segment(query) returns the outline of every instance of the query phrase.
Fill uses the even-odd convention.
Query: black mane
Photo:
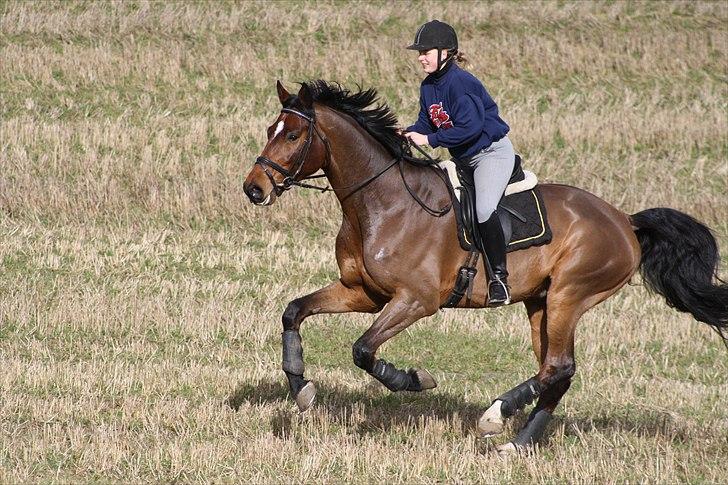
[[[352,117],[356,122],[385,147],[390,154],[416,164],[427,165],[431,164],[429,160],[413,156],[408,141],[397,133],[398,120],[396,116],[385,103],[380,102],[376,89],[371,88],[363,91],[358,85],[358,91],[352,92],[337,83],[330,83],[323,80],[317,80],[304,83],[312,93],[313,100]]]

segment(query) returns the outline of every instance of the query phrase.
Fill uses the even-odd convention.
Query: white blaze
[[[275,138],[283,129],[284,125],[284,121],[280,120],[278,124],[277,123],[276,129],[272,138]]]

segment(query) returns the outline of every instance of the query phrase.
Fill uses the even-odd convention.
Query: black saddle
[[[507,245],[508,252],[550,242],[552,235],[548,224],[545,207],[538,186],[531,189],[502,197],[498,205],[498,212]],[[456,164],[458,177],[462,186],[458,188],[460,192],[460,200],[454,199],[460,243],[464,250],[482,250],[482,243],[477,226],[477,220],[475,206],[475,191],[473,175],[473,169],[463,164]],[[513,172],[508,185],[525,180],[521,157],[516,154]]]

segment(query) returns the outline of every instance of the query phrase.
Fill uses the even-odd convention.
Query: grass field
[[[420,23],[436,16],[455,25],[470,65],[499,103],[516,149],[541,179],[583,186],[628,213],[664,205],[688,212],[712,227],[721,246],[725,269],[728,244],[728,5],[723,2],[684,2],[293,3],[3,2],[0,14],[0,482],[134,481],[367,482],[479,481],[484,482],[725,482],[728,478],[728,357],[716,334],[647,293],[638,280],[583,317],[577,332],[577,374],[536,456],[502,459],[493,452],[526,418],[519,414],[502,437],[486,442],[475,439],[474,424],[493,398],[536,372],[525,311],[519,304],[499,311],[443,311],[417,324],[383,347],[382,355],[401,366],[427,367],[441,386],[422,394],[391,394],[351,363],[351,345],[371,322],[371,315],[313,316],[302,327],[308,375],[320,388],[316,406],[302,416],[294,410],[280,366],[280,316],[287,302],[338,277],[333,243],[341,218],[335,197],[293,190],[269,208],[252,207],[242,195],[242,183],[279,109],[274,85],[318,78],[376,88],[406,125],[416,116],[420,72],[411,53],[404,50]]]

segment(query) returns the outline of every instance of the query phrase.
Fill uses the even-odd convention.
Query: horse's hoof
[[[300,412],[302,413],[306,411],[312,405],[316,395],[316,388],[313,382],[309,381],[304,386],[299,392],[296,396],[295,400]]]
[[[420,388],[422,391],[435,388],[437,384],[435,380],[429,372],[423,369],[417,369],[416,372],[416,376],[420,384]]]
[[[501,421],[493,420],[489,420],[482,416],[478,423],[477,429],[481,438],[489,438],[497,435],[503,432],[504,427],[504,423]]]
[[[503,457],[507,456],[526,455],[530,455],[536,452],[536,447],[533,445],[521,445],[511,442],[510,442],[497,446],[496,449],[498,455]]]
[[[511,456],[516,455],[521,453],[521,447],[516,445],[511,442],[506,443],[496,447],[496,450],[499,456]]]
[[[501,407],[502,401],[498,400],[482,415],[478,422],[477,429],[481,438],[489,438],[502,433],[504,426],[504,422],[502,418]]]

